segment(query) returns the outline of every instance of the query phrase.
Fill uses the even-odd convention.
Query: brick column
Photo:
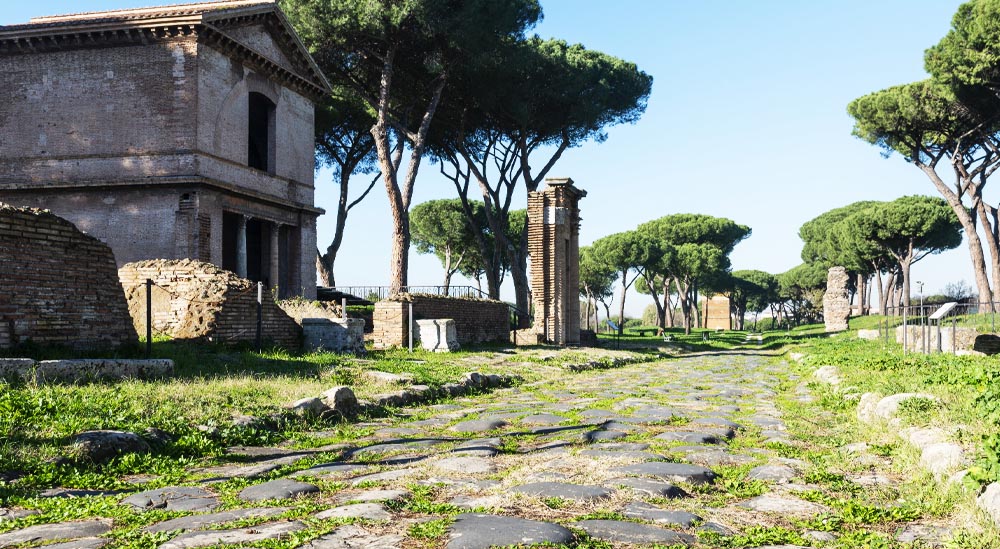
[[[528,193],[528,237],[532,271],[531,282],[534,307],[534,329],[548,343],[559,345],[578,345],[580,328],[579,309],[579,263],[578,242],[580,221],[578,202],[587,193],[574,187],[571,179],[546,179],[544,190]]]
[[[247,278],[247,224],[248,218],[244,215],[239,215],[237,224],[236,245],[236,259],[237,266],[236,274],[242,278]]]
[[[273,221],[270,225],[270,247],[269,278],[271,289],[278,287],[280,273],[279,269],[280,261],[280,243],[279,239],[281,224]],[[287,289],[279,288],[279,293],[288,291]]]

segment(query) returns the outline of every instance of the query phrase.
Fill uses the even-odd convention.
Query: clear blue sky
[[[824,211],[860,200],[890,200],[906,194],[937,194],[923,174],[897,156],[884,160],[877,149],[850,136],[852,122],[844,110],[849,100],[878,89],[923,78],[923,51],[945,35],[959,0],[800,1],[677,0],[541,0],[546,18],[534,31],[545,37],[557,37],[633,61],[655,79],[647,111],[638,124],[612,128],[605,144],[590,143],[566,153],[551,174],[571,177],[590,194],[582,203],[582,244],[666,214],[692,212],[727,217],[752,227],[753,235],[737,247],[732,256],[734,269],[754,268],[779,273],[800,263],[799,225]],[[351,214],[336,274],[340,285],[387,283],[391,225],[384,190],[380,186]],[[32,16],[153,5],[156,0],[44,0],[6,5],[0,15],[0,24],[23,22]],[[965,244],[956,250],[927,258],[914,266],[913,279],[925,281],[928,295],[955,280],[973,281]],[[416,186],[415,202],[454,196],[450,183],[437,175],[437,167],[425,162]],[[410,279],[412,284],[439,284],[443,274],[436,258],[412,253]],[[317,205],[333,211],[337,195],[328,172],[317,173]],[[332,239],[334,219],[324,215],[318,228],[322,248]],[[630,295],[627,309],[637,314],[650,301],[646,296]]]

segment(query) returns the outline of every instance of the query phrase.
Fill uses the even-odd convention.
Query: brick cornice
[[[307,97],[317,100],[330,92],[330,85],[295,34],[288,22],[274,4],[260,3],[232,9],[205,10],[204,5],[180,6],[154,10],[133,10],[36,19],[26,25],[0,26],[0,56],[129,45],[144,45],[178,38],[193,37]],[[294,54],[289,56],[295,70],[291,70],[226,34],[225,27],[261,22]]]

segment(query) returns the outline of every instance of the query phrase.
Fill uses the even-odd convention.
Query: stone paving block
[[[405,468],[401,469],[391,470],[352,478],[350,482],[352,486],[357,486],[368,483],[383,483],[397,481],[418,474],[421,470],[413,468]]]
[[[393,534],[375,534],[358,525],[351,524],[339,527],[332,532],[316,539],[303,546],[303,549],[397,549],[403,546],[406,537]]]
[[[76,521],[48,524],[40,524],[0,534],[0,547],[7,547],[24,543],[63,539],[75,539],[99,536],[111,531],[112,521],[104,519],[94,519],[96,520]]]
[[[746,477],[751,480],[758,480],[767,482],[782,483],[787,483],[794,477],[798,476],[796,471],[792,468],[786,465],[764,465],[753,468]]]
[[[349,502],[367,503],[400,501],[409,498],[412,494],[408,490],[402,489],[381,489],[379,490],[369,490],[357,493],[340,496],[339,501],[344,502]]]
[[[609,480],[605,484],[612,486],[625,486],[639,493],[649,495],[654,497],[673,498],[680,498],[689,496],[687,492],[671,483],[642,478],[632,477],[622,477]]]
[[[60,543],[50,544],[42,546],[45,549],[99,549],[112,541],[110,538],[88,537]]]
[[[554,497],[576,501],[588,501],[610,497],[614,491],[608,488],[598,486],[553,482],[536,482],[510,488],[511,492],[527,494],[545,498]]]
[[[702,432],[684,431],[666,431],[653,438],[660,440],[685,442],[692,444],[717,444],[721,443],[720,437],[715,434]]]
[[[544,414],[529,415],[520,419],[520,423],[527,425],[556,425],[564,422],[568,420],[568,418],[553,414],[544,413]]]
[[[207,511],[215,509],[219,504],[217,496],[204,488],[194,487],[168,487],[137,493],[123,499],[120,503],[141,510],[192,511]]]
[[[611,451],[594,449],[587,449],[579,452],[575,455],[601,460],[624,459],[635,461],[658,461],[667,459],[664,456],[650,452]]]
[[[691,420],[689,425],[696,426],[712,426],[730,429],[738,431],[745,428],[741,425],[728,419],[715,417],[703,417]]]
[[[336,507],[314,514],[314,518],[322,520],[334,518],[359,518],[368,520],[379,521],[391,520],[392,516],[385,508],[384,506],[378,503],[358,503]]]
[[[613,472],[650,477],[672,482],[686,482],[694,484],[704,484],[713,482],[716,477],[716,473],[708,468],[695,465],[665,462],[649,462],[614,468]]]
[[[628,436],[628,433],[614,430],[595,430],[585,434],[585,439],[591,442],[595,442],[613,440],[619,439]]]
[[[495,437],[490,438],[476,439],[464,442],[455,447],[451,452],[455,454],[484,457],[491,457],[497,455],[502,442],[500,438]]]
[[[696,523],[702,521],[702,518],[690,512],[677,510],[667,510],[642,501],[628,503],[622,511],[624,515],[649,521],[659,524],[664,524],[684,528],[690,528]]]
[[[317,493],[320,491],[318,487],[312,484],[302,482],[289,479],[278,479],[256,485],[250,486],[242,490],[238,496],[241,500],[251,502],[262,501],[274,499],[282,499],[293,498],[312,493]]]
[[[586,520],[572,523],[574,527],[582,529],[594,538],[619,543],[642,544],[661,543],[670,544],[693,545],[696,540],[694,536],[654,526],[623,521],[605,520]]]
[[[256,543],[264,540],[281,539],[287,538],[292,533],[305,529],[306,525],[298,521],[289,521],[285,522],[276,522],[257,525],[252,528],[242,528],[226,530],[212,530],[196,531],[184,533],[160,545],[157,549],[189,549],[224,544],[233,544]]]
[[[832,512],[829,508],[823,505],[818,504],[799,499],[771,494],[765,494],[737,504],[738,507],[760,512],[775,513],[800,516],[812,516]]]
[[[270,517],[278,515],[287,511],[289,507],[272,507],[270,508],[259,508],[239,509],[207,514],[199,514],[176,518],[146,526],[142,531],[154,533],[175,530],[193,530],[200,529],[250,517]]]
[[[429,464],[434,468],[445,471],[464,473],[468,475],[484,475],[493,473],[497,471],[497,466],[491,459],[482,457],[470,456],[458,456],[439,460]]]
[[[306,458],[308,455],[290,455],[253,464],[232,464],[210,467],[193,469],[191,472],[209,475],[209,477],[201,482],[219,482],[236,478],[252,479],[261,477],[282,467],[293,464]]]
[[[488,549],[495,546],[528,545],[547,543],[554,544],[568,544],[574,541],[574,534],[567,528],[551,523],[504,516],[477,514],[460,514],[449,530],[447,549]]]
[[[370,467],[360,464],[334,462],[315,466],[310,468],[295,472],[289,475],[290,478],[296,478],[311,477],[322,478],[337,477],[365,470]]]
[[[0,508],[0,524],[7,521],[14,520],[28,516],[34,515],[40,512],[36,510],[18,509],[4,508]]]

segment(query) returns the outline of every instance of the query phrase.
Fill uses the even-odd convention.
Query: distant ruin
[[[704,300],[703,305],[703,318],[704,328],[712,330],[732,330],[731,301],[729,297],[724,295],[716,295]]]

